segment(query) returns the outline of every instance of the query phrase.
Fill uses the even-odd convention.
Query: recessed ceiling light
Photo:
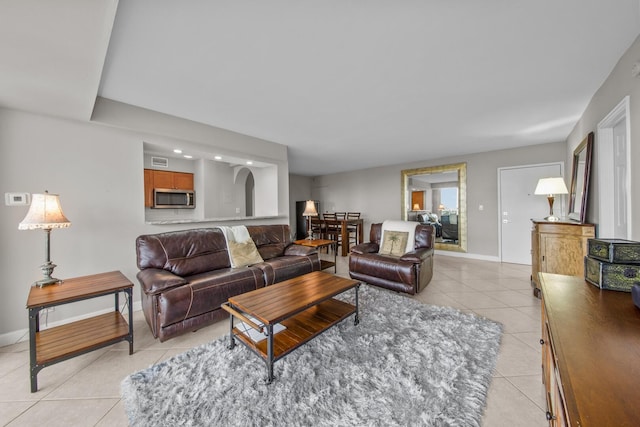
[[[247,161],[246,163],[247,165],[251,165],[254,163],[251,161]]]
[[[180,149],[174,149],[173,152],[177,154],[181,154],[182,152],[182,150]]]
[[[217,160],[221,160],[222,158],[221,156],[217,155],[213,157],[215,158],[213,159]]]
[[[189,159],[193,158],[193,156],[191,155],[185,155],[182,157]]]

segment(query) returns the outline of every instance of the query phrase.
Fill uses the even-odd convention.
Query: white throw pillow
[[[403,254],[407,252],[413,251],[415,246],[415,229],[419,222],[411,221],[385,220],[382,225],[381,238],[381,248],[383,243],[385,239],[385,231],[407,232],[408,233],[406,242]],[[379,253],[381,253],[379,249]]]
[[[399,231],[385,230],[384,237],[380,245],[379,254],[386,254],[396,256],[400,256],[406,253],[406,244],[408,237],[409,232],[403,231]]]

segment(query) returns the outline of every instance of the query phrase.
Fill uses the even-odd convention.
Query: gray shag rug
[[[276,362],[274,366],[275,381],[268,385],[264,383],[266,372],[265,363],[241,344],[230,350],[225,336],[128,376],[121,384],[122,398],[131,426],[451,426],[480,426],[487,393],[496,361],[502,332],[502,324],[451,308],[426,305],[402,295],[363,284],[360,288],[360,324],[355,327],[352,316]],[[353,291],[349,291],[343,299],[353,300]]]

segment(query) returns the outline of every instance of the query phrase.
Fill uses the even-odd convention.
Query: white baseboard
[[[29,330],[27,328],[0,335],[0,347],[10,345],[29,340]],[[41,322],[41,330],[84,319],[107,313],[113,311],[113,309],[106,309],[62,320],[49,323],[45,328]],[[142,310],[141,303],[142,302],[138,301],[133,303],[133,312]]]
[[[500,258],[496,256],[492,256],[468,253],[451,251],[435,250],[435,255],[439,255],[464,258],[470,259],[474,259],[493,262],[501,262]]]

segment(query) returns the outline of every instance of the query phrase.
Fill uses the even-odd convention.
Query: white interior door
[[[548,198],[533,194],[539,178],[563,176],[563,163],[552,163],[554,164],[532,165],[499,169],[500,244],[501,262],[531,265],[531,219],[541,219],[549,215]],[[554,205],[554,212],[556,216],[561,216],[564,212],[564,197],[556,197]]]

